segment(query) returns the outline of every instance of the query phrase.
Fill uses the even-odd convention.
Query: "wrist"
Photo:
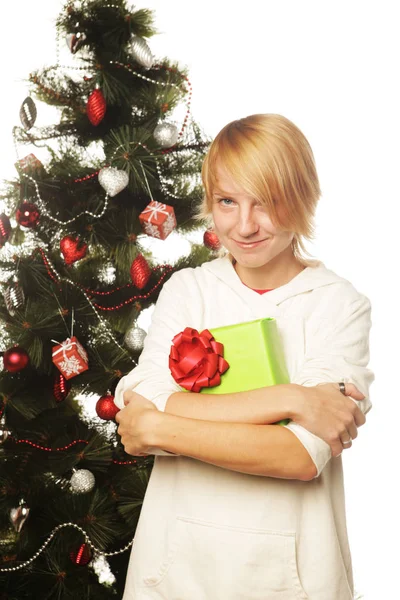
[[[298,421],[301,416],[302,416],[308,391],[309,391],[307,387],[302,385],[294,384],[289,384],[290,392],[287,396],[287,404],[288,418],[294,421]]]
[[[146,426],[145,441],[146,446],[150,447],[154,447],[163,448],[162,443],[164,438],[163,433],[165,430],[165,422],[169,415],[168,415],[162,411],[156,410],[148,411]]]

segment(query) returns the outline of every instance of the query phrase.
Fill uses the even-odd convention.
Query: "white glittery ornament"
[[[108,562],[105,556],[100,554],[95,554],[90,566],[94,571],[98,577],[99,583],[111,585],[115,583],[116,579],[111,570]]]
[[[99,271],[98,276],[99,281],[106,284],[111,284],[115,281],[116,277],[115,275],[116,271],[116,269],[111,262],[108,262],[104,265],[103,265]]]
[[[146,41],[142,37],[138,36],[133,36],[131,44],[131,48],[134,59],[142,66],[148,69],[150,69],[154,63],[155,58],[152,54],[150,49]]]
[[[122,171],[113,167],[104,167],[104,169],[101,169],[99,173],[99,182],[101,186],[105,189],[108,195],[112,197],[117,195],[125,189],[129,182],[129,176],[126,171]]]
[[[157,125],[153,133],[153,135],[157,143],[162,147],[170,147],[176,144],[179,134],[177,127],[173,123],[164,122]]]
[[[98,177],[100,185],[103,187],[109,196],[113,197],[123,190],[127,186],[129,182],[129,177],[127,172],[118,169],[113,167],[106,167],[100,170]]]
[[[86,493],[90,492],[93,488],[95,484],[95,478],[93,474],[89,470],[85,469],[80,469],[74,471],[70,481],[71,491],[78,494],[81,493]]]
[[[128,330],[124,338],[124,343],[126,347],[132,350],[137,351],[142,351],[144,342],[146,335],[147,335],[145,331],[136,325]]]

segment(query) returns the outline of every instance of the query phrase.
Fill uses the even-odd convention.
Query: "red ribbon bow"
[[[224,349],[223,344],[216,341],[210,331],[206,329],[200,333],[195,329],[188,327],[173,338],[169,359],[169,367],[176,382],[182,387],[193,392],[198,392],[204,387],[213,387],[219,385],[221,381],[221,375],[229,368],[229,364],[223,357]]]

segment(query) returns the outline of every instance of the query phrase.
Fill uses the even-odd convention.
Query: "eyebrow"
[[[232,197],[241,195],[233,192],[225,191],[219,189],[215,189],[213,192],[213,194],[221,196],[228,196]]]

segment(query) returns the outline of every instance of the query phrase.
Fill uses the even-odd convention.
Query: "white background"
[[[212,137],[230,120],[258,112],[275,112],[287,116],[301,128],[313,147],[323,192],[317,216],[317,240],[309,249],[330,268],[347,278],[372,301],[371,366],[377,377],[370,394],[374,407],[351,450],[344,453],[349,531],[357,589],[369,600],[398,598],[399,516],[397,423],[400,412],[396,378],[399,358],[398,284],[398,186],[400,123],[398,22],[395,11],[397,2],[383,1],[266,0],[237,3],[230,1],[147,0],[135,5],[155,9],[156,25],[161,33],[148,42],[157,58],[167,56],[188,67],[194,91],[192,109],[194,117]],[[19,125],[18,111],[28,89],[23,81],[31,71],[55,62],[55,19],[63,4],[57,0],[20,1],[7,4],[7,18],[3,22],[0,50],[2,70],[0,129],[0,178],[13,177],[15,157],[11,133],[12,125]],[[39,105],[40,119],[45,115],[45,105]],[[171,242],[163,247],[169,251]]]

